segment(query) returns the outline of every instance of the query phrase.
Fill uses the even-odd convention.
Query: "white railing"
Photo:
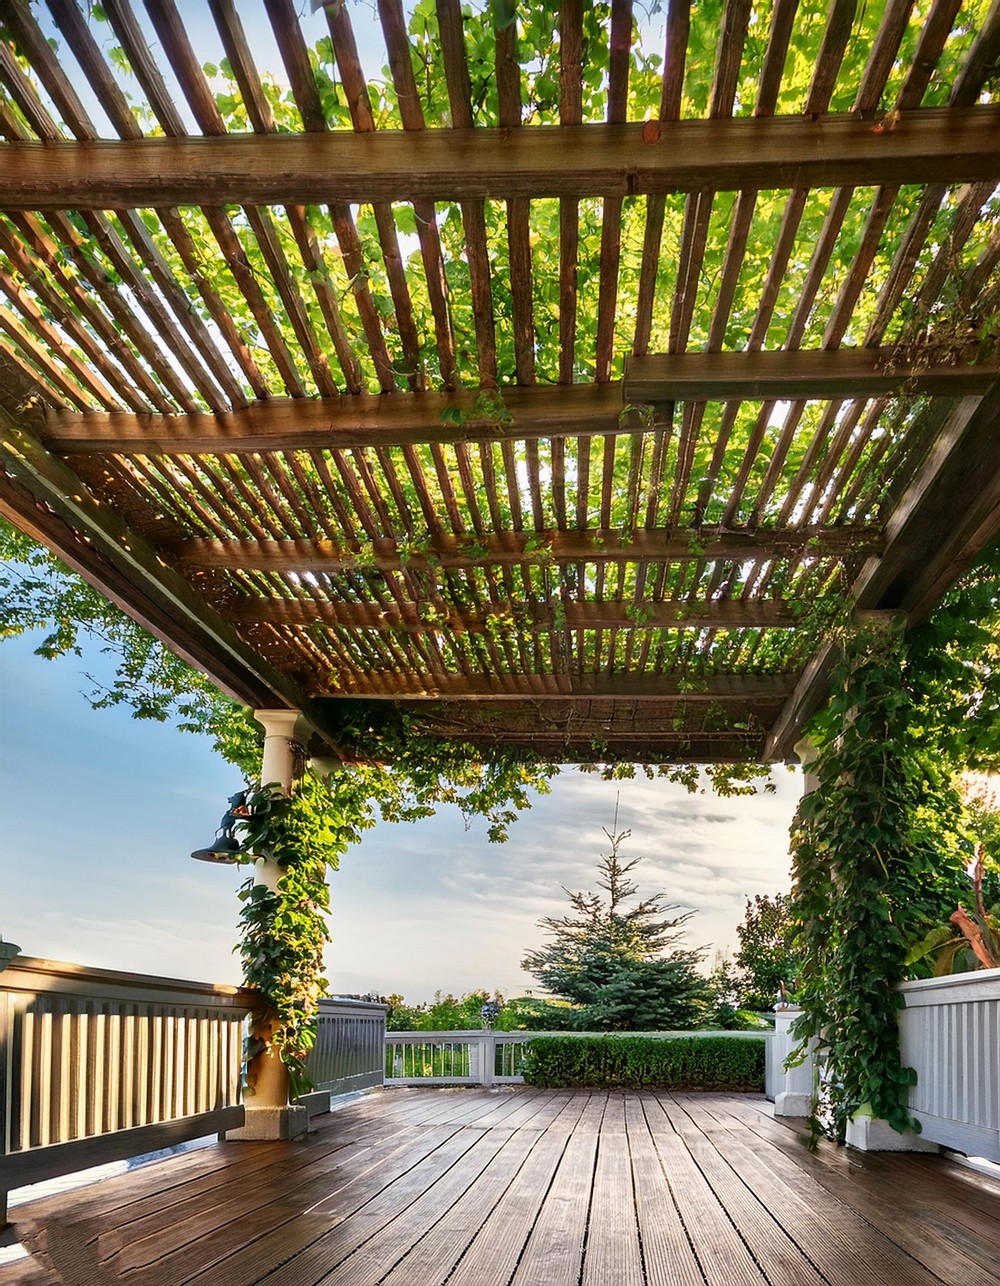
[[[137,975],[19,956],[0,975],[0,1225],[5,1214],[5,1194],[13,1188],[240,1126],[244,1112],[239,1100],[243,1026],[252,996],[239,988]]]
[[[524,1044],[539,1032],[519,1032],[471,1031],[389,1032],[385,1038],[385,1083],[398,1085],[461,1084],[522,1084],[521,1065]]]
[[[907,1003],[899,1018],[902,1062],[917,1071],[917,1083],[910,1094],[909,1109],[922,1126],[922,1139],[1000,1163],[1000,968],[905,983],[901,989]]]
[[[307,1069],[319,1092],[328,1096],[379,1086],[383,1083],[386,1005],[345,998],[324,998],[319,1003],[319,1017],[316,1043],[308,1059]]]
[[[536,1037],[551,1035],[599,1036],[616,1033],[461,1030],[429,1032],[387,1032],[385,1040],[385,1085],[524,1084],[522,1067],[524,1046]],[[651,1038],[672,1039],[700,1036],[742,1038],[763,1036],[764,1032],[742,1031],[723,1031],[701,1032],[689,1031],[618,1033],[622,1035],[640,1034]]]

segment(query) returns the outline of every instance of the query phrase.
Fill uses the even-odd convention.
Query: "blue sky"
[[[81,693],[89,687],[85,675],[107,663],[99,654],[50,662],[31,654],[35,639],[0,643],[0,937],[17,942],[26,954],[204,981],[238,981],[238,962],[231,952],[236,936],[238,869],[193,862],[188,854],[212,838],[229,794],[242,785],[239,773],[216,756],[207,740],[163,725],[135,721],[123,710],[92,711]],[[490,845],[480,824],[466,830],[456,809],[412,825],[377,825],[331,877],[333,942],[326,961],[334,991],[400,992],[413,1000],[428,1000],[438,988],[458,993],[481,986],[518,993],[533,983],[519,968],[520,955],[543,940],[537,920],[567,909],[562,887],[590,889],[618,798],[620,828],[633,831],[621,855],[644,857],[635,873],[643,893],[663,889],[671,901],[698,912],[688,926],[688,944],[734,948],[745,897],[788,888],[788,828],[800,788],[798,775],[777,768],[777,795],[733,800],[694,795],[659,781],[606,783],[568,768],[511,830],[507,845]]]

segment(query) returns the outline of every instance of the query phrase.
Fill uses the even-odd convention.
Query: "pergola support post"
[[[248,1071],[248,1079],[253,1085],[253,1093],[245,1104],[245,1126],[226,1132],[227,1139],[248,1140],[270,1140],[295,1138],[307,1132],[309,1115],[305,1107],[289,1103],[289,1080],[286,1066],[272,1050],[266,1049],[252,1059]],[[261,776],[262,785],[272,785],[286,795],[290,792],[296,773],[296,752],[295,729],[301,712],[287,709],[254,710],[254,717],[265,729]],[[270,858],[260,857],[256,860],[255,881],[274,891],[283,869]],[[254,1032],[267,1042],[274,1018],[268,1014],[258,1024]]]
[[[802,1011],[795,1005],[776,1011],[774,1040],[776,1044],[775,1058],[777,1063],[775,1080],[774,1117],[806,1119],[813,1111],[816,1070],[815,1045],[813,1041],[805,1058],[794,1067],[786,1067],[784,1062],[799,1043],[790,1033],[790,1027]],[[819,753],[810,738],[803,738],[793,747],[803,773],[803,795],[807,795],[818,786],[818,779],[812,769]]]

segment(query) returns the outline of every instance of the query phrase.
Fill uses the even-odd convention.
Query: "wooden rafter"
[[[996,366],[902,356],[896,349],[703,353],[695,352],[630,359],[623,382],[590,385],[506,387],[501,391],[501,419],[494,403],[485,404],[473,390],[403,396],[354,395],[317,399],[270,399],[217,415],[201,412],[182,414],[50,410],[37,425],[38,438],[52,451],[65,456],[83,453],[165,455],[202,455],[330,447],[399,446],[432,443],[530,441],[538,438],[610,436],[623,432],[660,431],[658,417],[644,417],[636,404],[690,400],[861,399],[889,394],[963,396],[984,393],[997,376]]]
[[[615,675],[589,674],[581,676],[512,673],[493,676],[467,676],[460,674],[414,676],[387,672],[370,674],[353,684],[349,698],[455,702],[475,698],[478,719],[494,707],[502,708],[512,703],[562,701],[568,698],[588,699],[603,698],[632,702],[658,702],[667,710],[671,701],[681,705],[737,703],[739,709],[754,703],[781,702],[795,690],[795,675],[716,674],[705,677],[677,675]]]
[[[137,615],[140,623],[198,668],[207,668],[221,687],[237,699],[257,708],[288,705],[315,719],[308,696],[243,642],[230,624],[209,607],[188,582],[167,565],[143,537],[129,528],[117,512],[98,503],[74,474],[0,410],[0,507],[6,516],[59,548],[62,555],[85,579],[107,597]]]
[[[484,129],[323,133],[306,137],[287,134],[74,142],[14,143],[4,146],[3,208],[12,210],[131,208],[233,203],[250,206],[284,203],[464,200],[643,195],[711,189],[724,190],[973,181],[1000,177],[997,136],[1000,131],[1000,106],[962,109],[926,109],[904,114],[888,128],[863,113],[810,117],[747,117],[659,122],[654,131],[639,123],[602,123],[508,131]]]

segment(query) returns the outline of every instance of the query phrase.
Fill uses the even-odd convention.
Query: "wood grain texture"
[[[117,1281],[127,1275],[163,1286],[319,1286],[512,1286],[573,1286],[580,1281],[627,1286],[712,1286],[722,1283],[849,1286],[991,1286],[1000,1271],[1000,1186],[937,1157],[847,1153],[824,1143],[810,1154],[802,1134],[775,1122],[764,1099],[753,1095],[505,1089],[398,1089],[372,1093],[316,1120],[316,1131],[295,1143],[211,1145],[72,1192],[13,1208],[15,1231],[32,1253],[15,1276],[0,1269],[0,1282]]]

